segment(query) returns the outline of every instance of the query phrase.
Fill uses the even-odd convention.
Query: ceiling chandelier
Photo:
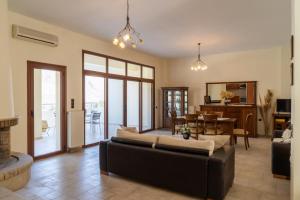
[[[143,41],[140,36],[141,34],[135,31],[135,29],[131,26],[130,22],[129,13],[129,0],[127,0],[127,12],[126,25],[118,34],[113,40],[113,44],[120,47],[120,48],[124,48],[127,46],[125,45],[129,45],[133,48],[136,48],[138,43],[143,43]]]
[[[207,69],[209,67],[201,60],[200,55],[200,47],[201,43],[198,43],[198,59],[192,64],[191,69],[192,71],[196,71],[201,70],[203,71]]]

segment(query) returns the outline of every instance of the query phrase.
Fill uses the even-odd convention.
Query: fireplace
[[[30,178],[31,164],[32,166],[33,161],[32,157],[28,155],[20,153],[11,152],[10,135],[10,128],[18,124],[18,118],[12,118],[8,119],[0,119],[0,187],[4,187],[9,189],[13,191],[20,189],[26,185]]]

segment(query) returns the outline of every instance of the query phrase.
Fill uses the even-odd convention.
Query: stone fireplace
[[[0,119],[0,187],[4,187],[14,191],[24,187],[30,178],[30,172],[33,161],[32,157],[26,154],[18,153],[11,152],[10,143],[10,128],[18,124],[18,118],[11,118],[9,119]]]

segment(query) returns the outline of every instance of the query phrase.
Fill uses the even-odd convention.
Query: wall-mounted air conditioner
[[[13,38],[16,38],[28,41],[46,45],[54,47],[58,46],[58,37],[54,35],[42,32],[28,28],[20,26],[14,24],[13,26],[12,24],[12,34]]]

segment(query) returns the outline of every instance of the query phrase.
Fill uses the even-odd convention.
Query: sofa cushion
[[[146,147],[153,148],[153,143],[149,142],[142,141],[129,139],[125,138],[117,137],[112,137],[111,140],[112,142],[131,145],[142,147]]]
[[[201,140],[213,140],[215,143],[214,150],[216,150],[223,147],[225,144],[229,143],[230,137],[229,135],[198,135],[198,139]]]
[[[157,144],[160,145],[167,145],[171,146],[182,147],[186,149],[188,148],[202,150],[206,150],[209,152],[209,156],[211,156],[213,154],[214,146],[214,141],[212,140],[195,140],[191,139],[187,140],[180,138],[169,136],[159,136]]]
[[[134,133],[138,133],[138,131],[136,127],[129,127],[121,126],[118,130],[131,132]]]
[[[132,140],[142,141],[144,142],[148,142],[152,144],[156,144],[158,139],[158,136],[157,135],[147,134],[136,134],[128,131],[124,131],[118,130],[117,133],[117,137],[124,138]]]

